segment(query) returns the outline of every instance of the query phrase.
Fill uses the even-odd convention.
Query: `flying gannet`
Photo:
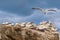
[[[50,11],[53,12],[51,11],[56,12],[56,10],[52,9],[44,9],[40,8],[36,7],[38,8],[33,8],[31,9],[38,10],[39,10],[43,12],[45,16],[47,13],[48,12]]]

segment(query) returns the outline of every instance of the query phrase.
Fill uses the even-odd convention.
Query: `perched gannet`
[[[27,22],[26,27],[29,28],[32,26],[32,22]]]
[[[1,23],[6,26],[14,26],[14,23],[5,22]]]
[[[47,21],[42,21],[44,22],[40,22],[40,25],[47,24]]]
[[[27,22],[24,22],[20,24],[22,27],[26,27]]]
[[[48,13],[46,12],[52,11],[56,12],[56,10],[52,9],[48,9],[36,8],[31,8],[33,9],[42,11],[44,14],[45,15]]]
[[[20,24],[18,23],[14,24],[16,25]]]
[[[14,26],[14,23],[8,23],[9,25],[7,26]]]
[[[8,22],[4,22],[1,24],[8,24]]]

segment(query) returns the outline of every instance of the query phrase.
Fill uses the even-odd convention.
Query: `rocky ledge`
[[[46,22],[48,21],[45,21],[41,22],[41,23],[37,25],[31,22],[17,23],[15,25],[12,23],[5,22],[0,25],[0,40],[59,40],[59,35],[56,28],[54,26],[50,21]]]

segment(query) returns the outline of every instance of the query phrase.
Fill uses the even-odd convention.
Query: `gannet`
[[[45,16],[47,13],[48,12],[50,11],[51,13],[52,11],[55,12],[57,11],[53,9],[44,9],[40,8],[36,7],[38,8],[33,8],[31,9],[38,10],[39,10],[43,12]]]

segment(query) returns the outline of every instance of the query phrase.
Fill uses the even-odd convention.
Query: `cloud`
[[[29,15],[31,16],[26,16],[24,17],[11,13],[5,11],[1,11],[0,9],[0,23],[4,21],[13,22],[17,23],[15,22],[21,22],[28,21],[35,22],[36,20],[36,23],[38,19],[42,19],[44,17],[40,18],[42,14],[39,13],[42,13],[38,11],[34,11],[33,14]],[[38,15],[38,16],[37,17],[37,15]]]

